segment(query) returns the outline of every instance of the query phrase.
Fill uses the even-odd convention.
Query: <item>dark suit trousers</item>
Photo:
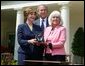
[[[25,65],[25,62],[22,60],[25,60],[25,54],[21,53],[18,53],[18,65]]]

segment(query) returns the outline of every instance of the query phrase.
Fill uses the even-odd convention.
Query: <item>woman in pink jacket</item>
[[[45,52],[45,59],[49,60],[60,61],[65,61],[65,51],[64,46],[66,39],[66,30],[64,26],[62,26],[62,22],[61,15],[59,11],[53,11],[50,15],[48,19],[49,21],[50,26],[45,29],[44,34],[44,40],[46,45]]]

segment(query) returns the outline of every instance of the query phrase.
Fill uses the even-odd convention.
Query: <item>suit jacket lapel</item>
[[[47,17],[46,23],[46,27],[48,27],[49,26],[48,19]]]
[[[34,27],[33,28],[32,32],[31,30],[27,24],[26,22],[25,26],[26,24],[26,29],[30,32],[28,33],[33,33]]]
[[[28,25],[27,26],[27,22],[26,24],[25,22],[26,28],[27,29],[31,31]]]
[[[37,25],[41,26],[40,25],[40,19],[37,20]]]
[[[35,28],[36,29],[35,25],[33,23],[33,31],[31,32],[35,33],[36,32]]]
[[[45,36],[45,41],[46,41],[51,31],[52,27],[50,27],[47,31],[46,29],[45,35],[46,37]]]
[[[52,40],[56,40],[55,39],[57,40],[59,37],[60,31],[57,30],[57,27],[54,31],[53,38]]]

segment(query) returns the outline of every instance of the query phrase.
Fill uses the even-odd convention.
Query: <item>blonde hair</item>
[[[56,10],[55,10],[52,12],[51,13],[48,18],[49,25],[53,24],[52,23],[52,19],[51,21],[52,17],[56,16],[60,18],[60,25],[62,25],[63,24],[60,12]]]
[[[36,15],[36,11],[31,8],[26,8],[24,12],[25,16],[27,16],[32,13],[35,13]]]
[[[27,20],[27,16],[32,13],[35,13],[36,15],[36,11],[31,8],[26,8],[24,11],[24,20],[26,21]]]

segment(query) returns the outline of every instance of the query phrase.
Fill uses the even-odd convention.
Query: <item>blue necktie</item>
[[[44,19],[42,19],[42,22],[41,27],[43,31],[44,29]]]

